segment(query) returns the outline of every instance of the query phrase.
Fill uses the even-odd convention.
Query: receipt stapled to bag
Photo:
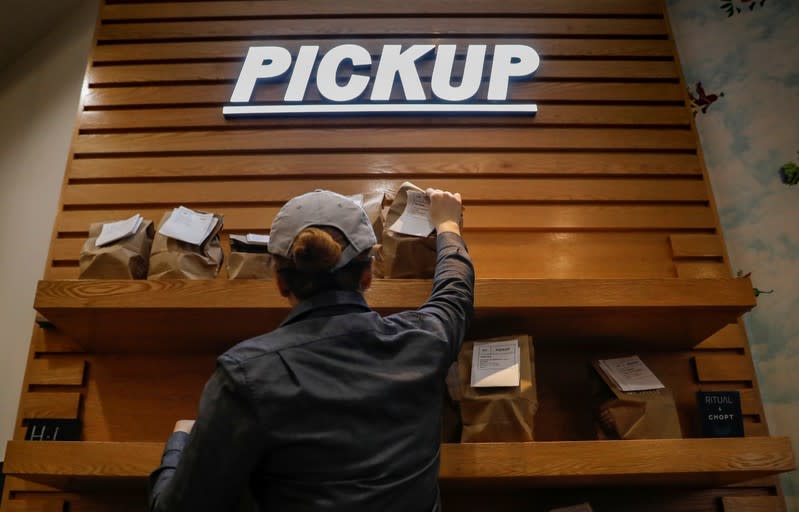
[[[518,338],[506,341],[486,342],[475,343],[473,348],[471,382],[471,387],[515,387],[520,385],[520,350]]]

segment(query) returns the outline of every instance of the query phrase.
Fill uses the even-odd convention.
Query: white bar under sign
[[[399,113],[403,112],[412,113],[506,113],[535,114],[537,110],[537,104],[427,104],[316,104],[312,105],[259,105],[227,106],[223,107],[223,116],[234,116],[310,114],[357,113]]]

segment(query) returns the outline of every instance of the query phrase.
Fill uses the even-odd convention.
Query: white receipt
[[[431,234],[435,228],[430,218],[430,200],[425,192],[414,190],[407,190],[407,202],[404,210],[400,217],[388,229],[397,233],[415,236],[425,237]]]
[[[259,245],[266,246],[269,244],[270,236],[268,235],[263,235],[248,233],[246,236],[246,242],[251,245]]]
[[[629,357],[617,358],[598,361],[600,367],[609,378],[624,392],[652,390],[656,389],[660,389],[665,387],[662,383],[643,362],[638,356],[631,356]]]
[[[218,221],[211,213],[200,213],[181,206],[174,209],[171,215],[159,230],[160,234],[195,245],[200,245],[208,236],[212,232]]]
[[[101,232],[96,241],[98,247],[121,239],[136,233],[142,222],[141,214],[137,214],[132,217],[125,220],[103,224]]]
[[[471,379],[471,387],[513,387],[520,385],[520,372],[519,367],[520,357],[519,341],[516,339],[506,341],[474,343]]]

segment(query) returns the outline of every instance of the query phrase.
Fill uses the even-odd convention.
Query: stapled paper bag
[[[382,212],[386,201],[386,196],[384,192],[372,192],[363,194],[363,199],[362,206],[367,215],[372,226],[378,243],[381,243],[384,228]]]
[[[519,335],[480,340],[476,342],[519,340],[519,385],[514,387],[476,388],[471,386],[472,359],[475,341],[465,342],[458,357],[458,376],[460,392],[460,408],[462,424],[461,442],[522,442],[534,440],[534,417],[538,407],[537,390],[534,366],[534,354],[532,338],[526,335]]]
[[[168,237],[156,232],[151,252],[148,279],[212,279],[216,277],[223,263],[224,255],[221,247],[219,234],[223,226],[223,216],[214,214],[217,222],[212,231],[200,245],[192,244]],[[170,216],[173,211],[166,211],[158,224],[158,230]]]
[[[624,392],[603,372],[597,361],[592,361],[592,398],[597,435],[598,439],[665,439],[682,437],[678,414],[672,393],[666,388],[644,391]]]
[[[90,224],[89,237],[84,244],[79,257],[80,272],[79,279],[147,279],[148,263],[154,235],[154,228],[151,220],[143,220],[134,234],[106,245],[97,247],[96,242],[101,233],[104,222]]]
[[[404,212],[408,201],[408,191],[417,191],[423,193],[422,189],[408,182],[404,182],[393,198],[389,198],[390,206],[384,209],[382,215],[383,230],[381,244],[374,250],[376,276],[386,278],[432,278],[435,270],[436,256],[436,239],[435,232],[425,236],[413,236],[394,232],[389,229]]]
[[[246,244],[232,238],[230,239],[231,251],[228,259],[227,270],[229,279],[269,279],[273,277],[273,272],[271,263],[272,257],[267,251],[267,246]]]

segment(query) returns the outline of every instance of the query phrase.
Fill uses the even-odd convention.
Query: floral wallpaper
[[[795,453],[799,447],[799,258],[799,140],[799,0],[665,0],[691,99],[697,125],[733,269],[752,274],[753,284],[766,292],[758,294],[758,305],[745,319],[771,434],[791,436]],[[781,479],[789,510],[799,511],[799,474],[795,471]]]

